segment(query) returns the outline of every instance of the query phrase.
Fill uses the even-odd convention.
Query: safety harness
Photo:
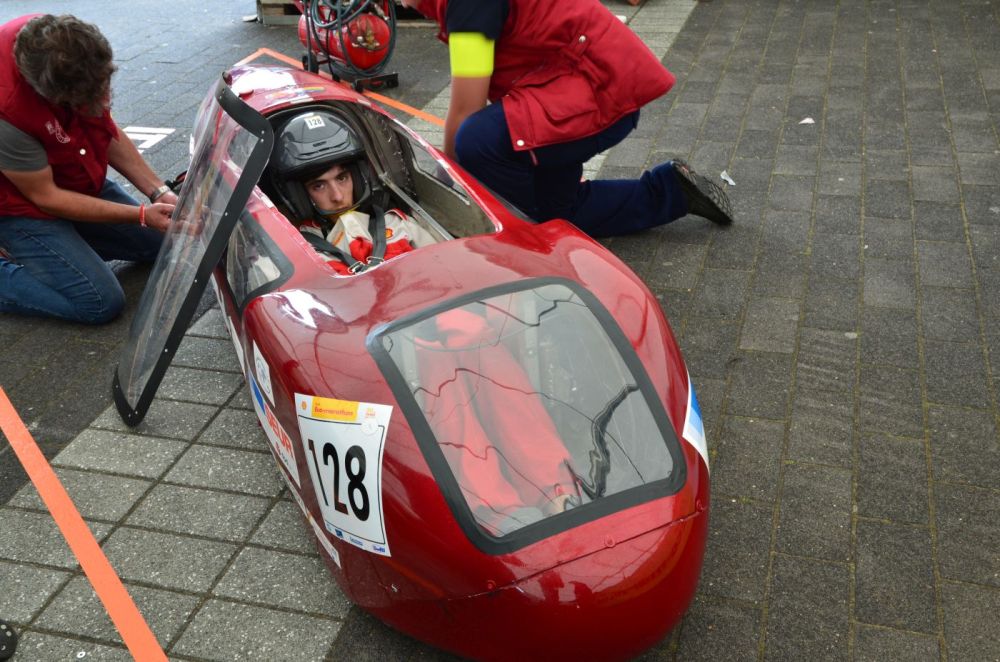
[[[372,253],[366,258],[365,262],[361,262],[348,252],[337,247],[325,239],[310,232],[303,232],[302,235],[312,247],[337,259],[347,266],[349,271],[353,274],[360,273],[383,262],[386,250],[385,212],[379,207],[373,207],[373,213],[369,220],[368,230],[372,240]]]

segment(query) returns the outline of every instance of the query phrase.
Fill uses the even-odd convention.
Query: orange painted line
[[[284,54],[265,47],[260,49],[239,64],[243,64],[262,55],[266,55],[283,62],[292,66],[301,68],[303,66],[301,60],[297,60]]]
[[[152,632],[63,486],[15,410],[4,390],[0,386],[0,427],[63,535],[134,659],[141,662],[166,662],[167,658]]]
[[[386,96],[370,91],[363,91],[364,95],[382,104],[393,108],[440,127],[444,127],[444,120],[438,117]],[[236,65],[245,64],[265,55],[273,58],[295,67],[302,67],[302,62],[281,53],[268,48],[260,48],[252,54],[241,60]],[[319,75],[329,78],[329,74],[321,71]]]
[[[245,64],[259,57],[264,54],[265,49],[261,48],[256,51],[248,56],[239,61],[235,63],[236,66],[240,65]]]
[[[435,125],[442,127],[444,126],[444,120],[436,116],[432,115],[403,103],[377,93],[365,90],[364,95],[369,97],[383,104],[404,112]]]

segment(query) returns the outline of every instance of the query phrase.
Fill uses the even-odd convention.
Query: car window
[[[250,213],[244,211],[229,241],[226,256],[226,273],[227,281],[235,303],[241,310],[250,299],[274,288],[287,279],[292,270],[290,263],[263,230]]]
[[[410,180],[406,184],[411,190],[411,204],[416,203],[416,214],[424,212],[453,237],[464,237],[492,233],[496,231],[494,223],[473,199],[463,185],[453,178],[445,164],[419,142],[411,137],[405,130],[398,128],[395,132],[395,138],[404,147],[395,154],[409,161],[405,164]],[[407,194],[394,186],[398,194]]]

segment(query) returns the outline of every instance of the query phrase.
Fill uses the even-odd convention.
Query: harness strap
[[[352,273],[359,273],[367,268],[366,264],[355,259],[351,256],[324,239],[310,232],[300,233],[312,247],[317,250],[330,255],[345,264]]]
[[[387,246],[386,234],[385,211],[379,207],[373,205],[372,212],[373,212],[369,220],[369,234],[371,235],[373,243],[372,252],[368,260],[368,264],[375,264],[383,262]]]
[[[385,212],[379,207],[373,207],[373,213],[369,220],[369,233],[372,238],[372,252],[365,262],[361,262],[348,253],[340,249],[328,241],[310,232],[301,233],[308,243],[315,249],[332,256],[348,266],[349,271],[356,274],[364,271],[369,267],[383,262],[387,246],[385,226]]]

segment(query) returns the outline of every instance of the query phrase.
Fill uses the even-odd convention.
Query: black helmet
[[[276,154],[272,168],[274,189],[298,222],[316,217],[336,215],[357,207],[367,201],[371,194],[371,172],[361,140],[347,122],[332,112],[324,110],[313,110],[297,115],[286,122],[278,133],[276,144]],[[342,163],[351,172],[354,188],[354,204],[347,208],[338,210],[320,210],[313,203],[303,183]]]

